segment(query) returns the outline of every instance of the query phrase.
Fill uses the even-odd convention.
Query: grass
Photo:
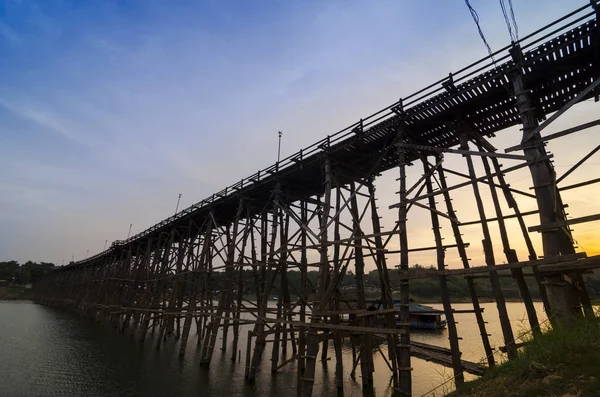
[[[566,326],[558,326],[545,332],[536,338],[529,338],[527,345],[520,350],[517,358],[492,369],[482,378],[465,384],[460,390],[450,395],[453,396],[479,396],[483,397],[508,396],[558,396],[567,397],[600,396],[600,319],[585,319],[581,318]]]

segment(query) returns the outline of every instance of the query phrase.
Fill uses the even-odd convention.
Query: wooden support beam
[[[522,144],[527,142],[539,133],[574,105],[581,101],[582,99],[590,93],[597,87],[600,85],[600,78],[597,79],[567,103],[558,111],[553,114],[543,123],[529,132],[523,137]]]
[[[492,186],[503,189],[507,189],[511,192],[531,198],[535,198],[535,195],[517,189],[511,188],[507,185],[496,184],[492,182],[484,180],[478,180],[479,183],[485,184],[489,186]],[[466,179],[470,179],[469,175],[446,168],[445,167],[444,171],[451,174],[462,177]],[[503,174],[497,174],[496,176],[500,177]],[[501,171],[499,168],[496,173]]]
[[[436,250],[437,249],[436,245],[431,247],[425,247],[411,248],[406,251],[408,252],[420,252],[425,251]],[[459,246],[456,244],[450,244],[446,245],[442,245],[442,249],[455,248]],[[401,250],[388,250],[387,253],[390,254],[400,253],[403,251]],[[464,243],[464,247],[468,247],[471,245],[468,243]],[[396,265],[394,266],[398,267],[401,265]]]
[[[589,128],[600,125],[600,118],[591,122],[586,123],[560,131],[556,133],[545,136],[540,139],[545,142],[558,138]],[[509,153],[526,148],[528,146],[521,144],[514,146],[505,149],[505,153]]]
[[[582,217],[577,218],[567,219],[563,221],[551,222],[541,225],[533,226],[528,228],[529,232],[536,232],[552,230],[559,229],[571,225],[588,222],[600,220],[600,214],[593,214],[595,215],[590,215]]]
[[[399,175],[399,204],[394,208],[398,208],[398,223],[400,254],[400,271],[408,271],[409,263],[409,249],[407,227],[407,214],[409,209],[407,199],[406,176],[406,165],[407,161],[406,152],[403,148],[397,147]],[[397,358],[399,370],[400,386],[400,390],[405,396],[412,396],[411,352],[410,343],[410,331],[400,336],[400,344]],[[410,322],[409,304],[410,300],[409,287],[409,281],[407,280],[400,285],[400,308],[399,319],[403,322]],[[397,137],[399,143],[407,143],[407,133],[400,127]],[[425,186],[423,185],[417,193],[418,196]]]
[[[562,187],[561,186],[558,190],[562,192],[563,191],[569,190],[589,185],[598,183],[600,182],[600,178],[596,178],[590,180],[570,185]]]
[[[425,199],[431,196],[435,196],[443,193],[449,191],[461,188],[472,184],[471,180],[466,182],[461,183],[430,193],[425,194],[411,199],[406,199],[406,203],[411,203]],[[519,164],[505,169],[499,172],[505,174],[528,166],[548,159],[552,158],[552,154],[547,156],[543,157],[532,160],[526,163]],[[492,176],[496,176],[498,172],[490,175],[475,178],[473,181],[476,182],[487,179]],[[399,203],[388,206],[390,209],[399,208],[400,204]]]
[[[428,206],[420,203],[418,202],[413,202],[413,204],[421,208],[425,209],[445,218],[451,221],[460,225],[461,223],[455,218],[451,217],[446,214]]]
[[[492,157],[509,159],[514,160],[527,160],[526,156],[518,155],[514,155],[492,152],[470,151],[471,150],[454,149],[437,147],[420,145],[405,143],[398,143],[397,146],[408,149],[412,149],[420,151],[436,153],[449,153],[465,155],[467,154],[472,155],[487,157]]]
[[[484,274],[490,271],[499,271],[508,270],[516,268],[524,268],[538,266],[541,272],[544,269],[551,269],[550,265],[561,264],[560,267],[573,266],[587,258],[586,253],[578,253],[574,254],[519,262],[515,263],[511,263],[492,266],[480,266],[457,269],[447,269],[442,271],[433,269],[431,270],[416,271],[412,270],[409,272],[401,271],[398,278],[402,280],[407,279],[418,279],[436,277],[440,274],[448,276],[461,276],[475,274]]]
[[[479,299],[475,284],[473,280],[467,279],[467,284],[480,334],[486,357],[489,366],[492,367],[495,365],[495,360],[489,339],[488,333],[486,329],[486,323],[483,318],[482,314],[483,310],[480,306]],[[469,244],[464,242],[459,226],[455,223],[451,223],[452,230],[461,262],[464,268],[468,269],[470,266],[466,251]],[[443,196],[449,215],[455,214],[454,206],[447,188],[445,173],[446,169],[442,167],[439,172],[441,189],[444,190]]]
[[[444,309],[446,315],[450,346],[451,348],[451,362],[454,374],[454,378],[457,388],[461,386],[464,382],[464,375],[460,358],[461,354],[459,346],[459,338],[450,299],[450,295],[448,286],[447,279],[443,274],[438,277],[441,298]],[[436,244],[436,257],[438,270],[444,270],[445,266],[445,251],[443,248],[438,213],[434,196],[429,196],[429,205],[434,211],[430,212],[433,233]],[[433,191],[431,176],[428,175],[425,181],[428,194]],[[427,172],[428,166],[427,159],[423,156],[422,161],[425,172]]]
[[[519,215],[515,214],[505,215],[502,216],[502,219],[510,219],[517,218],[520,216],[525,216],[534,215],[539,213],[539,210],[531,210],[533,211],[528,211],[524,212]],[[481,223],[481,220],[476,220],[472,221],[462,222],[461,225],[462,226],[476,225]],[[493,218],[487,219],[488,222],[494,222],[498,221],[499,217],[497,217]]]
[[[590,152],[586,155],[568,170],[560,177],[556,180],[557,184],[564,180],[565,178],[573,172],[600,149],[600,145],[598,145]]]

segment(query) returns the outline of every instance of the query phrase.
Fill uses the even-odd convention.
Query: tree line
[[[55,265],[53,263],[43,262],[38,263],[36,262],[28,261],[23,264],[20,264],[16,261],[7,261],[3,262],[0,262],[0,283],[8,285],[24,285],[36,282],[37,279],[47,274],[54,269]]]

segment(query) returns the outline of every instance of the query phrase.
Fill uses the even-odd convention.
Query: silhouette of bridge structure
[[[500,278],[508,275],[516,281],[534,336],[541,327],[525,276],[537,281],[545,310],[553,322],[574,315],[594,316],[582,274],[600,266],[600,258],[577,251],[570,225],[600,220],[600,213],[569,219],[560,193],[600,183],[600,177],[569,185],[561,182],[600,149],[599,144],[563,175],[558,177],[544,143],[600,125],[600,119],[545,136],[542,131],[575,104],[600,96],[600,32],[598,4],[594,1],[484,58],[258,172],[126,240],[116,242],[98,255],[56,269],[35,286],[39,303],[76,312],[142,338],[153,332],[157,347],[169,338],[177,338],[182,356],[193,331],[198,335],[200,364],[209,365],[219,341],[234,361],[243,359],[247,382],[253,382],[261,369],[276,372],[287,365],[295,365],[298,395],[311,396],[318,362],[334,354],[337,388],[344,388],[344,368],[360,372],[364,388],[373,383],[373,356],[381,353],[391,373],[394,390],[401,395],[411,395],[411,355],[451,366],[457,386],[463,383],[465,370],[476,373],[496,364],[478,295],[477,278],[485,277],[491,283],[508,360],[515,357],[518,346],[508,315]],[[411,342],[409,285],[412,279],[436,277],[447,325],[450,349]],[[478,364],[463,361],[447,278],[465,276],[473,309],[459,311],[474,314],[487,358]],[[430,246],[412,246],[409,215],[417,209],[427,214],[432,231]],[[381,188],[376,182],[384,171],[396,172],[397,193],[384,212],[377,204]],[[476,220],[459,220],[452,196],[459,188],[472,190],[469,207],[476,209]],[[523,138],[501,152],[494,147],[488,138],[520,123]],[[378,309],[370,307],[365,286],[365,266],[373,266],[379,272]],[[528,193],[511,187],[504,176],[518,170],[529,170],[534,188]],[[435,260],[436,269],[410,271],[411,255],[428,251]],[[344,362],[341,343],[352,341],[353,362]],[[527,259],[519,258],[512,244],[515,239],[525,243]],[[480,240],[465,242],[462,231],[468,226],[479,234]],[[467,252],[485,252],[481,263],[471,265]],[[343,280],[351,270],[356,281],[353,288],[340,288]],[[300,286],[290,283],[287,276],[292,269],[300,273]],[[446,255],[454,254],[461,268],[447,268]],[[520,211],[521,200],[534,200],[535,210]],[[319,271],[316,286],[309,281],[308,272]],[[541,249],[531,238],[532,233],[541,233]],[[393,226],[385,228],[385,223],[393,213]],[[507,227],[509,221],[517,221],[518,227]],[[505,168],[500,161],[514,164]],[[412,226],[427,229],[426,224]]]

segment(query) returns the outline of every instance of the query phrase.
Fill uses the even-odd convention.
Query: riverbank
[[[22,286],[10,286],[8,287],[0,287],[0,300],[33,300],[34,296],[33,289],[29,288],[26,288]]]
[[[572,397],[579,396],[600,396],[600,319],[590,320],[581,319],[567,327],[559,327],[549,330],[537,338],[528,340],[526,345],[520,350],[517,358],[493,369],[480,379],[465,384],[460,390],[449,395],[455,397],[471,396],[480,397],[521,396],[525,397],[550,396]]]

